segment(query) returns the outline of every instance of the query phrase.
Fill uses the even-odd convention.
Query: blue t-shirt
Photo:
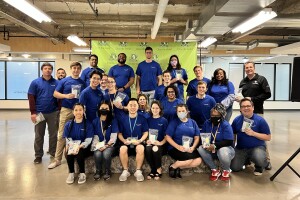
[[[228,85],[223,85],[215,84],[210,86],[208,94],[214,98],[217,103],[221,103],[221,101],[225,99],[228,95],[233,94],[234,94],[234,84],[233,86],[232,82],[228,81]]]
[[[195,79],[191,80],[188,85],[187,88],[187,90],[186,91],[188,96],[192,96],[197,94],[198,93],[197,88],[199,80],[198,81],[196,77]],[[203,81],[207,83],[207,87],[208,89],[211,81],[211,80],[205,77],[202,77],[204,78],[200,81]]]
[[[222,120],[218,129],[218,126],[213,126],[212,128],[212,122],[209,120],[207,120],[204,124],[202,128],[202,133],[211,133],[216,136],[215,143],[222,142],[220,141],[227,140],[234,140],[234,137],[232,129],[230,125],[226,120]],[[213,142],[214,138],[215,137],[211,136],[211,143]]]
[[[103,100],[104,98],[102,92],[98,89],[93,89],[89,86],[82,91],[80,96],[79,101],[81,103],[85,106],[86,110],[86,118],[90,121],[92,122],[97,116],[98,107]]]
[[[114,65],[116,66],[111,67],[109,71],[108,76],[113,77],[115,78],[116,82],[116,86],[117,88],[121,88],[127,84],[129,82],[130,78],[134,78],[135,77],[134,73],[133,68],[128,65],[125,64],[124,66]],[[131,96],[131,91],[129,86],[124,92],[129,96]]]
[[[143,135],[144,132],[148,132],[148,124],[146,119],[142,116],[138,114],[137,117],[133,118],[130,118],[128,113],[122,117],[121,121],[119,121],[119,126],[120,132],[123,136],[125,140],[126,139],[129,137],[134,137],[140,139]]]
[[[92,123],[93,125],[94,131],[94,135],[98,135],[100,143],[101,142],[105,139],[106,143],[108,143],[110,139],[111,133],[119,133],[119,129],[117,120],[116,119],[112,120],[111,124],[109,125],[108,126],[105,133],[105,138],[102,131],[100,120],[100,118],[98,117],[94,119]],[[105,126],[105,122],[102,122],[103,127]]]
[[[174,84],[176,85],[174,86],[177,86],[180,98],[183,99],[184,93],[184,84],[182,82],[178,81],[177,80]],[[181,68],[180,71],[181,69],[181,75],[183,80],[187,80],[188,78],[186,71],[186,70]],[[176,71],[179,69],[172,69],[171,74],[172,79],[175,78],[176,78]]]
[[[77,122],[73,121],[73,126],[71,130],[71,126],[72,120],[67,122],[64,128],[64,132],[63,134],[64,138],[72,138],[72,140],[81,140],[83,143],[86,138],[92,138],[94,134],[94,131],[92,123],[87,120],[86,121],[86,131],[84,125],[84,121],[80,122],[82,123],[75,123]]]
[[[164,91],[166,87],[163,85],[158,86],[155,90],[154,99],[160,101],[165,97],[164,95]]]
[[[144,62],[139,63],[136,71],[136,75],[140,76],[140,90],[143,91],[148,91],[155,90],[158,84],[157,79],[158,76],[162,75],[162,70],[159,64],[155,61],[148,63],[146,61],[142,61]]]
[[[182,141],[184,136],[192,139],[192,143],[189,145],[192,146],[193,144],[195,135],[196,136],[200,136],[200,131],[198,127],[198,126],[194,120],[188,118],[188,121],[186,122],[182,122],[179,118],[172,120],[168,125],[166,132],[166,135],[170,136],[178,145],[183,145],[183,143]],[[175,147],[173,147],[173,146],[169,145],[169,150]]]
[[[143,117],[147,119],[151,116],[149,112],[147,112],[144,110],[139,109],[138,112],[138,114],[142,115]]]
[[[158,134],[157,139],[158,141],[162,141],[163,140],[165,136],[165,132],[167,128],[168,124],[168,121],[163,117],[155,118],[151,117],[147,119],[148,124],[149,128],[149,129],[153,129],[158,130]]]
[[[122,94],[126,95],[126,96],[122,102],[121,102],[123,106],[127,106],[129,99],[129,98],[126,93],[118,92],[118,91],[114,94],[109,94],[108,98],[110,99],[108,99],[113,105],[113,100],[115,99],[118,94],[118,93],[122,93]],[[119,120],[121,117],[125,115],[125,111],[122,109],[117,108],[114,104],[113,106],[113,113],[115,117]]]
[[[177,99],[177,98],[172,102],[168,101],[168,97],[167,99],[166,97],[161,100],[161,104],[163,108],[163,117],[167,119],[168,121],[169,122],[175,118],[177,118],[176,106],[179,104],[181,104],[184,102],[180,99]]]
[[[36,113],[42,112],[40,113],[50,113],[56,111],[58,108],[58,103],[57,99],[53,96],[54,91],[58,84],[58,81],[52,77],[48,81],[41,77],[38,78],[32,81],[29,87],[28,94],[33,95],[35,98]]]
[[[194,96],[189,97],[186,103],[190,112],[190,117],[196,121],[200,129],[202,129],[202,127],[204,123],[207,119],[210,119],[210,113],[211,109],[215,106],[216,102],[212,96],[206,95],[205,96],[203,99],[197,98],[195,94]]]
[[[68,94],[72,93],[72,86],[76,86],[80,87],[80,91],[79,95],[80,97],[80,93],[84,90],[86,86],[84,81],[79,78],[78,79],[74,79],[70,76],[68,76],[60,81],[55,90],[60,93],[64,94]],[[68,99],[64,98],[62,101],[62,107],[63,107],[67,108],[72,109],[75,103],[79,102],[79,100],[78,98]]]
[[[248,149],[260,146],[266,146],[265,141],[252,136],[249,136],[245,133],[241,131],[244,119],[244,115],[238,115],[234,120],[232,124],[233,133],[238,135],[237,136],[237,143],[236,148],[239,149]],[[253,125],[252,123],[251,129],[256,132],[266,134],[268,135],[271,134],[269,127],[265,119],[260,116],[256,114],[252,114],[254,115],[249,119],[253,120]]]
[[[90,67],[88,67],[82,71],[82,72],[80,76],[81,79],[85,82],[86,86],[89,86],[90,84],[90,74],[93,70],[97,70],[98,71],[102,74],[105,72],[101,69],[97,67],[96,68],[92,67],[88,66]]]

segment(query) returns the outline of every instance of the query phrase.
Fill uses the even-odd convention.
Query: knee
[[[202,154],[206,153],[206,151],[201,145],[197,150],[201,156],[201,154],[204,155]]]
[[[221,148],[217,151],[217,155],[219,159],[231,159],[229,160],[233,159],[229,157],[232,157],[230,155],[230,151],[227,147],[223,147]]]
[[[202,159],[201,158],[197,158],[193,160],[191,168],[192,167],[196,167],[200,165],[202,161]]]
[[[122,155],[127,154],[128,150],[128,147],[124,145],[120,147],[120,155]]]
[[[242,170],[243,166],[244,165],[239,162],[240,161],[234,160],[232,160],[230,168],[233,172],[237,172]]]
[[[136,153],[139,154],[144,154],[144,149],[145,149],[143,145],[137,145],[136,149]]]

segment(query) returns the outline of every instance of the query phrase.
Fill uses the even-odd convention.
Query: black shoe
[[[93,177],[94,177],[94,180],[100,180],[101,176],[101,175],[100,171],[96,171],[96,172]]]
[[[272,166],[270,162],[268,162],[267,167],[266,165],[265,170],[271,170],[272,168]]]
[[[181,173],[180,175],[181,170],[182,169],[178,168],[176,170],[176,177],[182,179]]]
[[[35,165],[36,164],[40,164],[42,162],[42,158],[40,157],[36,157],[34,160]]]
[[[104,180],[109,180],[111,176],[111,174],[110,170],[105,170],[105,173],[103,177]]]
[[[177,170],[178,169],[174,169],[171,165],[173,164],[170,164],[169,169],[169,177],[175,179],[176,178]]]

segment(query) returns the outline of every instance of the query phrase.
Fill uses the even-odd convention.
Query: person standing
[[[57,80],[60,80],[66,77],[66,75],[67,75],[65,70],[63,68],[59,68],[58,70],[57,68],[56,74]]]
[[[42,76],[32,81],[29,88],[28,92],[29,106],[31,114],[31,120],[34,124],[35,134],[34,144],[35,156],[34,163],[38,164],[42,162],[42,158],[44,154],[43,148],[44,140],[46,125],[47,123],[49,135],[49,152],[51,156],[55,155],[56,144],[57,140],[58,118],[59,113],[58,108],[58,101],[53,95],[54,91],[59,82],[52,77],[53,66],[49,63],[43,63],[41,67]]]
[[[170,85],[171,80],[172,76],[171,78],[171,73],[168,71],[164,71],[162,76],[163,78],[163,84],[159,86],[155,89],[154,99],[160,101],[165,97],[164,95],[164,91],[166,87]]]
[[[104,73],[104,71],[98,67],[98,56],[94,54],[93,54],[89,56],[89,62],[90,66],[83,70],[80,76],[80,77],[86,84],[86,86],[89,86],[90,84],[90,74],[93,70],[97,70],[98,71],[102,74]]]
[[[198,93],[197,89],[198,83],[199,81],[203,81],[206,82],[207,86],[208,89],[211,81],[211,80],[203,76],[203,70],[202,66],[198,66],[198,65],[194,67],[193,70],[196,77],[196,78],[190,81],[187,88],[186,93],[187,91],[187,99],[190,96],[196,95]]]

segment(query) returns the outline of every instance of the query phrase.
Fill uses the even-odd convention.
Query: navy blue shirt
[[[82,81],[79,77],[78,79],[74,79],[70,76],[59,81],[59,83],[57,86],[55,90],[60,93],[64,94],[68,94],[72,93],[72,85],[78,86],[82,88],[80,88],[80,93],[84,90],[86,86],[84,81]],[[79,102],[79,100],[78,98],[68,99],[64,98],[62,101],[62,107],[68,108],[71,109],[73,108],[74,104]],[[80,97],[80,94],[79,95]]]
[[[122,109],[117,108],[114,104],[113,106],[113,111],[114,115],[118,120],[123,116],[125,115],[125,111]],[[118,93],[122,93],[122,92],[118,92],[118,91],[114,94],[109,94],[109,100],[113,105],[113,101],[118,94]],[[126,96],[124,100],[120,103],[124,106],[127,106],[129,100],[129,96],[128,98],[127,94],[123,93],[123,94],[127,95]]]
[[[138,114],[142,115],[143,117],[147,119],[151,116],[150,113],[144,110],[139,109],[138,112]]]
[[[184,92],[184,84],[180,81],[176,81],[175,84],[177,86],[180,98],[182,98],[183,100]],[[188,78],[186,71],[186,70],[181,68],[180,71],[181,69],[181,75],[183,80],[187,80]],[[176,71],[180,69],[172,69],[171,74],[172,79],[176,78]]]
[[[178,104],[182,104],[184,102],[180,99],[177,99],[177,98],[172,102],[168,101],[168,97],[167,99],[166,97],[161,100],[161,104],[163,108],[163,117],[167,119],[168,121],[169,122],[175,118],[177,118],[177,114],[176,107]]]
[[[140,63],[139,64],[136,71],[136,75],[140,76],[140,90],[143,91],[148,91],[155,90],[158,84],[157,79],[158,76],[162,75],[162,70],[159,64],[155,61],[148,63],[145,61],[144,61]]]
[[[164,95],[164,91],[166,87],[163,85],[158,86],[155,90],[154,99],[160,101],[165,97]]]
[[[123,136],[125,140],[126,139],[129,137],[136,137],[139,139],[142,137],[144,132],[148,132],[148,124],[146,119],[142,116],[138,114],[136,118],[131,118],[130,119],[129,114],[127,114],[123,116],[121,121],[119,121],[119,126],[120,132]],[[130,125],[132,129],[132,131],[131,132]],[[130,122],[131,124],[131,125],[129,124]]]
[[[97,117],[98,107],[103,100],[104,99],[103,96],[102,92],[98,89],[93,89],[89,86],[82,91],[80,96],[79,101],[81,103],[85,106],[86,110],[86,118],[90,121],[92,121]]]
[[[202,128],[202,133],[211,133],[216,136],[215,143],[222,142],[220,141],[227,140],[234,140],[234,137],[232,129],[230,125],[226,120],[222,120],[218,129],[218,126],[213,126],[212,128],[212,122],[209,120],[207,120],[204,124]],[[212,135],[211,138],[211,144],[214,140],[214,138]]]
[[[93,70],[97,70],[98,71],[102,74],[105,72],[101,69],[97,67],[96,68],[92,67],[88,66],[90,67],[88,67],[82,71],[82,72],[80,76],[81,79],[85,82],[86,86],[89,86],[90,84],[90,74]]]
[[[153,129],[158,130],[158,134],[157,139],[158,141],[162,141],[163,140],[165,136],[165,132],[167,128],[168,124],[168,122],[164,117],[154,118],[151,116],[151,117],[147,119],[148,124],[149,128],[149,129]]]
[[[244,119],[244,115],[238,115],[234,120],[232,124],[233,133],[238,135],[237,136],[237,143],[236,148],[239,149],[248,149],[260,146],[264,146],[266,145],[264,140],[261,140],[255,137],[247,135],[245,132],[242,132],[242,127]],[[265,119],[258,115],[257,114],[253,114],[253,115],[250,119],[254,121],[251,127],[252,130],[259,133],[267,134],[267,135],[271,134],[269,127]]]
[[[41,77],[38,78],[32,81],[29,87],[28,94],[33,95],[35,98],[36,113],[42,112],[40,113],[50,113],[56,111],[58,108],[58,103],[57,99],[53,96],[54,91],[58,84],[58,81],[52,77],[48,81]]]
[[[112,120],[111,124],[110,125],[109,124],[105,133],[105,138],[102,131],[100,120],[100,118],[98,117],[94,119],[92,123],[94,128],[94,135],[98,135],[100,143],[101,142],[105,139],[106,143],[108,143],[110,139],[111,133],[119,133],[119,130],[118,123],[116,119]],[[105,122],[102,122],[103,127],[105,126]]]
[[[223,85],[215,84],[210,86],[208,94],[214,98],[217,103],[221,103],[221,101],[225,99],[228,95],[236,93],[234,91],[234,84],[233,86],[232,82],[228,81],[228,85]]]
[[[203,99],[197,98],[195,94],[194,96],[189,97],[186,103],[190,112],[190,117],[196,121],[200,129],[202,129],[202,127],[204,123],[207,119],[210,119],[210,113],[211,109],[215,106],[216,102],[212,96],[206,95],[205,96]]]
[[[94,134],[94,131],[92,123],[87,120],[86,121],[86,131],[84,125],[84,121],[80,122],[82,123],[75,123],[77,122],[73,121],[73,126],[71,131],[71,126],[72,120],[67,122],[64,128],[64,132],[63,134],[64,138],[72,138],[72,140],[79,140],[83,143],[86,138],[92,138]]]
[[[192,146],[194,141],[194,137],[196,136],[200,136],[200,131],[198,127],[196,122],[193,120],[188,118],[188,121],[186,122],[182,122],[179,118],[172,120],[168,125],[166,132],[166,135],[170,136],[178,145],[183,145],[182,140],[183,136],[186,136],[192,138],[193,141],[191,145],[189,146]],[[169,150],[175,147],[173,147],[173,146],[169,145]]]
[[[116,66],[111,67],[109,71],[108,76],[113,77],[115,78],[116,82],[116,84],[117,88],[121,88],[123,87],[129,82],[130,78],[134,78],[135,77],[134,73],[133,68],[128,65],[125,64],[124,66],[114,65]],[[131,96],[131,92],[130,88],[131,87],[125,89],[127,90],[123,91],[129,96]]]
[[[197,94],[198,93],[197,88],[199,80],[196,78],[192,80],[191,80],[188,85],[187,88],[186,93],[187,91],[187,96],[192,96]],[[202,77],[204,78],[200,81],[203,81],[207,83],[207,87],[208,89],[211,81],[211,80],[205,77]]]

